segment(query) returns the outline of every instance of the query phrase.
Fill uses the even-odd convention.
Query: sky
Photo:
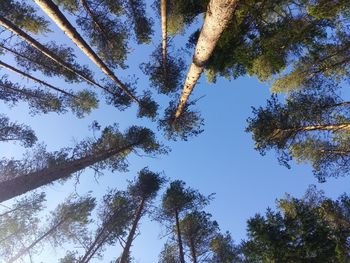
[[[202,76],[191,98],[201,98],[196,105],[205,120],[204,133],[188,141],[169,142],[164,139],[161,133],[157,132],[158,138],[173,150],[167,155],[154,158],[132,154],[128,159],[129,171],[125,173],[105,171],[104,175],[96,179],[91,170],[86,170],[80,177],[80,182],[75,188],[73,179],[63,184],[56,183],[44,188],[47,193],[47,211],[53,208],[69,194],[75,191],[81,196],[91,190],[94,196],[101,198],[108,188],[125,189],[127,182],[135,177],[138,171],[147,166],[153,171],[162,172],[171,180],[180,179],[186,182],[187,186],[197,189],[206,196],[215,192],[215,198],[206,209],[219,224],[222,232],[229,231],[237,244],[246,237],[246,220],[258,213],[264,213],[268,207],[275,208],[275,201],[288,193],[296,197],[302,197],[310,183],[316,185],[318,189],[323,189],[327,196],[334,198],[345,192],[350,193],[350,177],[328,179],[325,183],[319,184],[313,174],[309,164],[296,164],[292,162],[292,168],[288,169],[279,165],[274,152],[269,152],[263,157],[255,150],[251,134],[245,133],[246,119],[252,115],[252,106],[257,107],[266,103],[266,99],[270,97],[269,85],[260,83],[253,77],[244,77],[231,81],[220,79],[214,84],[209,84]],[[87,128],[96,119],[103,127],[117,122],[122,130],[133,124],[145,125],[156,131],[156,124],[146,120],[136,119],[136,111],[134,107],[123,112],[105,104],[100,96],[100,107],[82,120],[69,113],[62,115],[53,114],[30,116],[26,105],[24,104],[11,108],[0,102],[0,112],[9,116],[11,120],[29,124],[35,131],[39,140],[47,145],[48,150],[54,150],[71,145],[83,138],[93,136],[93,132]],[[145,263],[157,262],[159,252],[166,240],[164,227],[147,216],[141,220],[140,233],[132,246],[132,255],[136,262]],[[150,89],[147,77],[142,74],[138,64],[148,61],[148,55],[160,42],[160,23],[155,16],[155,33],[152,46],[133,46],[127,61],[128,70],[115,70],[118,77],[125,80],[128,74],[134,74],[138,79],[138,90]],[[46,246],[38,251],[43,253],[33,262],[57,262],[67,248],[55,249]],[[19,145],[0,143],[1,157],[12,157],[19,158],[23,152],[23,148]],[[73,47],[71,41],[52,24],[53,33],[47,35],[50,40]],[[120,246],[115,246],[107,249],[102,260],[96,259],[90,262],[109,262],[120,254]],[[103,76],[99,71],[77,48],[76,53],[80,64],[88,64],[98,78]],[[51,78],[50,82],[63,87],[75,88],[74,85],[69,85],[57,78]],[[186,35],[174,38],[174,43],[177,47],[185,44]],[[25,84],[29,82],[10,74],[11,78]],[[155,96],[159,101],[164,102],[165,96]],[[190,56],[183,54],[188,66]],[[2,58],[9,62],[13,61],[8,55]],[[70,251],[78,248],[74,245],[70,245]],[[0,75],[5,74],[5,70],[0,69]],[[155,204],[159,204],[161,193]],[[199,25],[200,21],[188,31]],[[35,76],[44,77],[37,72]],[[88,85],[78,84],[80,88]],[[47,42],[48,38],[39,38]],[[4,204],[9,205],[11,201]]]

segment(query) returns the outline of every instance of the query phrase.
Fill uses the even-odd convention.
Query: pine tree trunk
[[[133,222],[132,227],[128,236],[127,241],[124,248],[120,261],[115,262],[117,263],[128,263],[128,260],[131,246],[134,239],[134,238],[139,221],[141,218],[145,203],[145,199],[143,198],[137,210],[134,221]]]
[[[36,78],[24,72],[19,70],[4,62],[0,60],[0,66],[1,66],[13,72],[17,73],[17,74],[32,80],[38,83],[48,87],[52,89],[70,97],[77,98],[76,96],[72,94],[54,86],[46,82]]]
[[[163,76],[166,81],[167,77],[167,1],[165,0],[161,0],[161,19],[162,39],[162,62],[163,72]]]
[[[180,117],[185,107],[189,97],[202,73],[204,69],[205,65],[212,54],[217,43],[222,33],[232,19],[234,12],[239,0],[210,0],[205,17],[204,23],[200,33],[198,41],[195,50],[192,62],[187,75],[181,95],[180,100],[175,115],[175,120]]]
[[[295,128],[283,129],[277,129],[271,134],[270,138],[272,139],[277,136],[278,136],[282,133],[295,133],[313,131],[330,131],[334,132],[339,131],[350,131],[350,123],[342,123],[338,124],[330,124],[314,125],[304,126]]]
[[[30,45],[32,46],[49,58],[61,66],[78,76],[87,82],[91,84],[99,87],[107,91],[108,90],[93,80],[86,76],[82,73],[74,69],[67,63],[60,58],[43,45],[15,25],[4,17],[0,16],[0,25],[7,29],[16,35],[21,38]]]
[[[66,219],[62,219],[61,221],[54,226],[52,228],[37,239],[29,246],[25,248],[20,250],[17,254],[8,261],[8,263],[13,263],[15,262],[22,257],[27,253],[29,253],[30,250],[47,237],[57,230],[58,227],[64,223]]]
[[[196,250],[193,239],[191,237],[190,244],[190,248],[192,260],[193,263],[197,263],[197,259]]]
[[[34,0],[40,7],[56,24],[84,53],[87,57],[107,75],[112,81],[116,83],[119,88],[124,92],[134,101],[140,105],[140,101],[132,93],[114,74],[106,65],[97,55],[81,36],[77,31],[70,23],[67,19],[61,12],[57,6],[50,0]]]
[[[177,238],[179,251],[179,255],[180,263],[185,263],[184,256],[183,245],[182,241],[180,225],[179,220],[179,215],[177,209],[175,212],[176,228]]]
[[[7,200],[20,195],[37,188],[54,182],[60,179],[63,179],[68,177],[74,173],[84,169],[94,164],[105,160],[119,153],[124,152],[131,149],[139,144],[139,143],[132,143],[124,147],[115,149],[109,149],[95,155],[91,155],[77,159],[72,161],[68,161],[64,164],[51,167],[38,171],[20,175],[13,178],[5,180],[0,183],[0,203]]]

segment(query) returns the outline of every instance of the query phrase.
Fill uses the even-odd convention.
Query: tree
[[[211,0],[208,5],[205,19],[199,36],[191,65],[187,74],[186,78],[179,102],[174,118],[175,123],[185,108],[188,99],[195,85],[204,69],[206,63],[212,54],[217,43],[221,35],[232,19],[236,7],[239,1],[237,0]]]
[[[24,243],[28,237],[36,235],[38,231],[40,221],[39,217],[39,213],[44,209],[45,195],[44,193],[34,193],[15,201],[11,207],[8,207],[6,211],[1,211],[0,218],[0,257],[4,259],[9,259],[9,257],[13,256],[15,251],[18,249],[19,245]]]
[[[0,167],[2,178],[0,184],[0,202],[1,202],[48,184],[55,182],[57,180],[67,179],[73,174],[91,166],[96,170],[98,170],[109,167],[113,170],[123,170],[126,168],[125,157],[136,148],[142,149],[146,154],[164,153],[165,149],[155,140],[153,132],[145,128],[134,126],[130,127],[123,135],[115,126],[109,126],[103,130],[100,138],[95,141],[89,140],[83,141],[72,149],[63,149],[57,152],[49,153],[43,148],[39,148],[36,153],[32,154],[31,158],[27,157],[23,161],[7,160],[2,160]]]
[[[91,213],[95,206],[95,199],[90,197],[86,197],[84,198],[80,198],[76,200],[68,200],[62,204],[59,205],[52,214],[51,222],[49,223],[49,227],[42,232],[40,236],[35,239],[29,246],[23,248],[14,256],[7,262],[12,263],[26,255],[32,249],[45,239],[50,238],[54,239],[55,244],[62,244],[66,239],[75,241],[76,236],[82,237],[86,231],[85,226],[90,222],[89,218]]]
[[[130,251],[132,243],[135,238],[136,231],[140,220],[143,215],[148,211],[148,207],[156,196],[159,190],[164,182],[164,178],[162,178],[159,174],[149,171],[148,168],[143,168],[139,173],[137,179],[128,186],[128,193],[130,194],[133,203],[137,204],[137,208],[133,211],[131,227],[120,259],[116,262],[127,263],[130,256]]]
[[[119,241],[125,236],[127,232],[127,228],[130,223],[133,209],[135,206],[131,201],[129,196],[124,191],[120,191],[112,190],[107,193],[103,198],[103,205],[101,206],[99,215],[101,222],[101,224],[96,231],[95,236],[93,240],[88,246],[86,250],[84,255],[78,261],[82,263],[88,262],[97,254],[102,250],[105,245],[114,245],[118,241]]]
[[[52,1],[48,0],[37,0],[35,1],[42,9],[67,35],[89,58],[91,60],[114,82],[134,101],[139,104],[139,101],[128,89],[114,74],[95,53],[66,18],[60,11],[56,5]]]
[[[180,262],[177,249],[178,248],[177,244],[169,242],[165,243],[163,248],[159,256],[159,260],[158,263],[178,263]]]
[[[210,250],[210,244],[213,239],[217,234],[219,229],[218,223],[215,221],[211,221],[211,215],[202,211],[196,211],[186,214],[180,222],[180,228],[182,232],[184,244],[189,248],[192,263],[204,262]]]
[[[211,250],[213,255],[212,256],[209,260],[210,263],[235,263],[242,262],[240,258],[240,252],[239,247],[235,245],[230,234],[231,233],[226,232],[227,233],[223,234],[220,233],[211,240],[210,247]]]
[[[248,262],[347,262],[349,259],[349,244],[347,240],[349,235],[349,231],[348,224],[337,224],[328,215],[329,207],[335,208],[338,220],[349,223],[349,197],[345,195],[341,196],[338,200],[334,201],[323,196],[311,189],[307,195],[300,199],[288,197],[278,201],[278,206],[279,212],[274,212],[268,208],[265,216],[257,215],[248,221],[248,239],[242,243],[242,251],[245,257]]]
[[[4,142],[11,141],[20,141],[23,146],[26,147],[31,147],[37,140],[37,138],[34,132],[29,126],[21,124],[19,124],[15,122],[10,122],[9,118],[3,115],[0,115],[0,141]]]
[[[35,9],[29,5],[15,0],[3,0],[0,4],[0,15],[5,17],[19,27],[36,34],[43,33],[48,31],[48,21],[42,17],[37,15]]]
[[[44,81],[37,78],[17,69],[6,63],[0,60],[0,66],[18,74],[27,78],[59,93],[64,94],[59,98],[62,105],[70,107],[74,113],[76,113],[78,117],[82,117],[86,114],[90,113],[92,109],[96,108],[98,102],[95,94],[86,90],[78,92],[75,94],[71,92],[68,92],[60,88],[54,86]]]
[[[161,210],[162,216],[161,215],[162,220],[175,221],[176,230],[174,231],[177,238],[177,242],[180,262],[183,263],[185,262],[184,256],[183,243],[182,239],[183,239],[181,230],[180,225],[180,215],[186,211],[188,211],[194,208],[198,209],[202,206],[208,203],[209,199],[200,194],[199,192],[190,188],[185,188],[185,182],[177,180],[170,183],[170,185],[167,189],[163,196],[162,201],[162,206]]]
[[[246,131],[252,132],[256,147],[263,155],[266,150],[275,149],[280,155],[279,159],[281,163],[288,165],[288,160],[295,158],[298,162],[305,161],[310,162],[313,166],[315,174],[319,180],[324,181],[326,177],[344,175],[348,173],[349,151],[348,147],[349,135],[349,113],[348,108],[350,104],[341,100],[332,94],[320,96],[314,93],[299,92],[292,95],[286,100],[285,104],[279,103],[276,97],[272,97],[268,102],[266,108],[253,109],[254,117],[248,119],[248,126]]]

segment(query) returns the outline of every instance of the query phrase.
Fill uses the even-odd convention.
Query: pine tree
[[[30,245],[20,249],[18,253],[11,258],[8,262],[12,263],[23,257],[28,253],[35,247],[46,239],[51,238],[54,240],[54,244],[61,244],[67,240],[77,241],[74,239],[79,236],[80,238],[84,235],[86,231],[85,227],[90,221],[89,216],[90,218],[91,213],[95,206],[95,199],[90,197],[83,197],[76,200],[70,200],[71,196],[70,198],[61,204],[51,213],[51,217],[50,222],[48,228],[43,231]]]
[[[0,141],[3,142],[16,141],[20,141],[23,146],[26,147],[31,147],[37,140],[37,138],[34,132],[29,126],[10,121],[9,118],[4,115],[0,115]]]
[[[58,180],[63,180],[68,178],[73,174],[83,170],[88,167],[93,166],[96,171],[107,167],[113,170],[124,170],[126,167],[125,159],[130,152],[137,148],[141,149],[148,154],[161,153],[165,151],[155,139],[153,133],[149,130],[145,128],[134,126],[130,128],[123,134],[117,130],[115,126],[109,126],[103,130],[100,138],[94,141],[88,140],[80,142],[77,146],[72,149],[63,149],[57,152],[49,153],[43,148],[38,148],[37,152],[33,154],[31,158],[27,157],[23,161],[3,160],[0,166],[1,171],[0,190],[0,202],[7,200]]]
[[[253,110],[254,117],[248,119],[248,124],[247,131],[252,132],[256,147],[263,155],[266,150],[275,149],[279,154],[279,161],[288,166],[288,161],[293,158],[300,162],[305,161],[310,162],[313,166],[315,174],[320,181],[324,181],[326,177],[332,176],[347,175],[349,168],[349,150],[348,146],[349,136],[349,122],[348,109],[349,103],[342,101],[337,97],[333,95],[327,95],[319,96],[312,93],[302,93],[304,92],[291,95],[284,104],[279,103],[276,97],[272,97],[268,102],[266,108],[261,107]]]

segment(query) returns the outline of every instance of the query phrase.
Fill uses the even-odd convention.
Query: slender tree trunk
[[[119,88],[124,92],[134,101],[140,105],[140,102],[125,85],[125,84],[120,81],[114,74],[106,65],[97,55],[76,30],[70,23],[67,19],[61,12],[57,6],[50,0],[34,0],[40,7],[57,25],[84,53],[87,57],[107,75],[112,81],[116,83]]]
[[[165,81],[167,78],[167,1],[165,0],[161,0],[161,19],[162,39],[162,57],[163,75]]]
[[[119,262],[117,261],[116,263],[128,263],[128,261],[130,250],[136,231],[139,221],[141,218],[145,203],[145,199],[143,198],[136,212],[135,218],[133,222],[132,227],[130,231],[121,257]]]
[[[180,263],[185,263],[183,248],[183,244],[182,241],[180,225],[179,220],[179,215],[177,209],[175,212],[176,228],[178,244],[179,251],[179,255]]]
[[[180,100],[175,115],[175,120],[180,117],[185,107],[189,97],[202,73],[208,60],[211,56],[218,41],[222,33],[232,19],[234,12],[239,0],[210,0],[205,17],[204,23],[200,33],[198,41],[195,50],[192,62],[187,75],[181,95]]]
[[[24,72],[19,70],[4,62],[0,60],[0,66],[1,66],[9,70],[18,74],[34,81],[47,87],[64,94],[70,97],[77,98],[76,96],[72,94],[54,86],[46,82],[32,76]]]
[[[35,189],[42,186],[55,182],[56,180],[63,179],[68,177],[74,173],[84,169],[94,164],[105,160],[119,153],[121,153],[131,149],[139,144],[141,142],[136,142],[120,148],[113,149],[109,149],[97,154],[93,155],[89,155],[76,160],[68,161],[64,164],[53,167],[46,168],[42,170],[20,175],[10,179],[5,180],[0,183],[0,203],[7,200]]]
[[[334,131],[332,132],[341,131],[350,131],[350,123],[342,123],[338,124],[330,124],[312,125],[299,127],[286,129],[276,129],[270,136],[272,139],[277,136],[284,133],[296,133],[300,132],[317,131]]]
[[[37,239],[29,246],[25,248],[20,250],[17,254],[8,261],[8,263],[13,263],[17,260],[24,256],[25,254],[30,252],[30,250],[47,237],[49,236],[56,231],[58,227],[64,223],[66,219],[63,219],[58,223]]]
[[[192,260],[193,263],[197,263],[197,257],[195,245],[193,239],[191,239],[190,242],[190,248]]]

